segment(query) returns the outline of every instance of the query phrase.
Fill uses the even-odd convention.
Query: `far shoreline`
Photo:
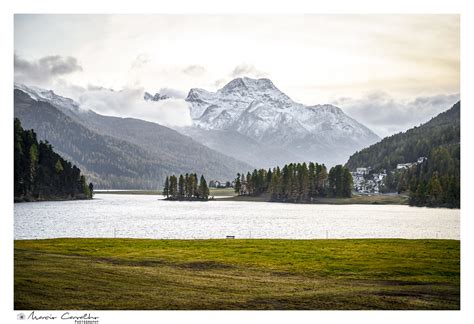
[[[217,197],[221,196],[223,198],[209,199],[209,201],[234,201],[257,202],[308,204],[350,205],[364,205],[368,204],[387,205],[408,205],[408,195],[402,194],[355,194],[350,198],[318,198],[311,202],[299,203],[301,202],[288,202],[272,201],[268,195],[257,196],[237,195],[232,188],[210,188],[210,197]],[[97,194],[148,195],[162,196],[162,190],[138,190],[116,189],[108,189],[104,190],[98,189],[93,192]]]
[[[380,194],[354,194],[349,198],[332,198],[324,197],[315,199],[311,202],[272,201],[268,195],[258,196],[238,195],[230,188],[210,188],[210,197],[215,197],[207,201],[254,202],[283,203],[310,205],[404,205],[409,206],[409,198],[408,194],[398,194],[394,193]],[[99,189],[94,191],[95,194],[111,194],[134,195],[149,195],[162,196],[162,191],[158,190],[141,190],[113,189],[101,190]],[[460,208],[452,208],[444,206],[433,207],[427,206],[411,206],[414,207],[421,207],[437,209],[441,208],[456,209],[460,210]],[[168,200],[171,201],[181,201],[179,200]]]

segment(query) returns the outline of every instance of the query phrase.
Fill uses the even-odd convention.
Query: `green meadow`
[[[14,260],[14,309],[57,310],[61,309],[132,310],[164,309],[175,310],[202,309],[388,309],[460,309],[460,242],[455,240],[410,240],[388,239],[333,240],[184,240],[115,239],[50,239],[46,240],[15,240]]]

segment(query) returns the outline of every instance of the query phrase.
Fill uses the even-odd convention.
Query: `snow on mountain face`
[[[235,79],[214,93],[199,89],[191,89],[186,100],[190,105],[191,114],[195,126],[207,130],[232,130],[255,139],[278,145],[293,143],[298,140],[318,136],[329,144],[348,140],[359,142],[363,145],[376,142],[380,138],[369,129],[343,113],[340,108],[330,105],[321,105],[307,106],[295,102],[278,89],[274,85],[269,79],[253,79],[244,77]]]
[[[14,85],[14,89],[18,89],[26,93],[33,99],[37,101],[43,101],[47,102],[51,104],[57,108],[62,109],[66,108],[74,112],[81,111],[78,103],[71,99],[58,95],[51,90],[47,90],[32,86],[26,86],[22,84],[16,83]]]

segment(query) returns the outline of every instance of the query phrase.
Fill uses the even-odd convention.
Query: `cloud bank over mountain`
[[[342,97],[333,101],[332,104],[339,106],[349,115],[354,118],[361,121],[380,136],[383,137],[391,135],[428,121],[433,117],[446,110],[446,107],[450,107],[460,99],[460,93],[446,95],[446,94],[418,97],[411,100],[398,100],[387,93],[380,91],[372,92],[358,99],[346,97]]]
[[[75,57],[64,57],[57,55],[46,56],[37,60],[29,61],[15,54],[14,59],[14,82],[22,84],[31,85],[55,90],[58,94],[70,97],[78,102],[81,108],[94,110],[99,113],[112,116],[137,118],[172,127],[179,127],[188,126],[192,124],[188,105],[184,99],[186,95],[183,91],[170,88],[161,88],[160,93],[165,94],[171,98],[157,102],[143,100],[144,88],[136,85],[126,86],[118,91],[98,85],[88,84],[86,88],[66,81],[63,76],[84,70]],[[146,58],[142,57],[134,61],[134,63],[146,64]]]
[[[89,108],[101,114],[120,117],[132,117],[158,123],[165,126],[176,127],[188,126],[192,124],[188,105],[184,99],[169,98],[169,99],[157,101],[145,101],[143,98],[144,88],[125,88],[119,91],[107,89],[99,89],[85,92],[77,99],[83,108]]]

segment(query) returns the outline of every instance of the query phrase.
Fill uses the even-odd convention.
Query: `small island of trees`
[[[328,173],[325,165],[311,162],[309,164],[303,163],[291,163],[286,165],[282,168],[278,167],[271,169],[256,169],[246,175],[238,173],[234,183],[234,191],[240,195],[259,196],[265,194],[270,195],[270,201],[303,203],[312,202],[315,198],[322,197],[331,197],[338,198],[351,197],[353,182],[352,175],[346,167],[339,165],[332,167]]]
[[[190,174],[186,173],[184,176],[180,173],[179,177],[172,175],[166,178],[163,189],[163,194],[167,200],[192,200],[207,201],[209,198],[209,189],[206,181],[203,175],[200,177],[200,181],[198,182],[197,174]]]

